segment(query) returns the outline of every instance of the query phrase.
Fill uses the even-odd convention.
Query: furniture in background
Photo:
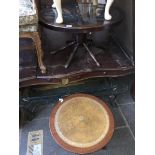
[[[64,21],[62,24],[57,24],[56,20],[57,18],[55,13],[55,9],[52,8],[50,11],[48,9],[44,9],[41,11],[40,18],[40,23],[44,26],[52,30],[59,31],[63,31],[67,32],[72,33],[73,37],[73,40],[65,46],[64,46],[57,50],[51,52],[53,55],[57,53],[63,52],[66,48],[67,49],[74,47],[73,50],[65,64],[64,67],[67,68],[69,67],[75,55],[78,51],[81,52],[80,50],[82,47],[87,51],[89,55],[98,67],[100,67],[100,64],[96,58],[95,54],[93,50],[93,43],[88,39],[91,34],[91,33],[105,29],[107,27],[120,22],[122,19],[122,17],[118,10],[114,9],[113,10],[113,19],[110,21],[104,20],[104,5],[101,5],[97,7],[88,3],[74,3],[76,4],[69,7],[68,5],[63,11]]]
[[[134,73],[134,63],[132,59],[127,50],[123,48],[122,44],[117,40],[117,36],[113,32],[117,26],[122,21],[123,13],[119,8],[115,8],[111,9],[111,13],[113,17],[111,21],[103,21],[103,13],[101,17],[100,14],[105,10],[98,8],[98,18],[91,18],[93,16],[86,16],[81,18],[85,20],[81,24],[80,15],[75,16],[75,12],[72,10],[77,10],[72,6],[77,4],[74,0],[71,2],[68,0],[63,1],[64,20],[64,24],[58,24],[53,22],[56,18],[54,10],[56,10],[52,8],[53,1],[51,0],[41,1],[39,20],[43,24],[42,29],[45,35],[42,35],[42,40],[44,47],[44,54],[47,70],[46,74],[42,74],[37,70],[33,69],[33,78],[30,74],[30,66],[32,69],[35,60],[29,65],[24,60],[25,56],[21,56],[21,64],[22,64],[20,72],[20,88],[26,87],[34,85],[44,85],[48,84],[65,85],[75,82],[91,78],[102,77],[118,77],[128,75]],[[86,29],[87,36],[86,40],[88,46],[92,51],[100,65],[100,68],[96,65],[90,55],[85,52],[84,48],[80,47],[78,52],[74,56],[72,60],[71,64],[66,70],[65,65],[71,54],[75,46],[71,46],[60,51],[56,54],[51,54],[50,51],[56,50],[63,45],[65,46],[69,45],[76,38],[75,35],[81,31],[83,34]],[[96,46],[96,43],[93,38],[93,34],[94,36],[98,30],[102,33],[98,38],[100,40],[104,40],[104,47],[103,42],[99,45]],[[70,34],[74,34],[70,43],[66,40],[60,34],[64,35],[69,36],[69,41],[71,38]],[[62,32],[59,32],[57,36],[58,28]],[[92,34],[87,33],[92,31]],[[96,28],[94,29],[95,24],[96,24]],[[96,6],[100,8],[100,5]],[[82,26],[82,32],[80,29]],[[99,21],[97,23],[96,19]],[[87,20],[90,22],[88,24]],[[105,36],[105,31],[107,32]],[[64,34],[63,32],[68,32]],[[21,54],[23,51],[21,49]]]
[[[36,48],[37,56],[39,67],[42,73],[44,73],[46,72],[46,68],[43,62],[43,52],[41,44],[41,41],[38,28],[38,14],[36,5],[35,0],[20,0],[19,15],[19,37],[22,38],[31,38],[33,41]]]

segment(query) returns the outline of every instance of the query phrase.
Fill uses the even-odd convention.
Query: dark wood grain
[[[134,73],[134,65],[130,59],[126,55],[120,46],[113,42],[112,38],[107,40],[109,41],[100,48],[95,47],[90,48],[93,52],[96,58],[100,65],[100,67],[96,66],[96,65],[88,53],[81,47],[73,58],[72,63],[68,68],[65,68],[65,64],[69,57],[74,47],[67,48],[64,50],[54,55],[49,52],[49,46],[45,45],[47,43],[47,36],[52,38],[54,40],[55,36],[58,40],[56,36],[49,35],[48,31],[46,34],[42,35],[42,39],[46,41],[43,41],[44,49],[44,62],[47,68],[46,74],[42,74],[36,64],[34,67],[34,61],[36,63],[34,59],[28,58],[30,56],[20,56],[20,59],[24,61],[22,63],[20,66],[20,87],[24,87],[33,85],[54,84],[67,84],[71,83],[90,78],[103,77],[115,77],[124,76],[129,74]],[[41,12],[40,21],[41,22],[52,30],[60,30],[69,32],[74,33],[84,32],[97,31],[106,28],[106,29],[117,24],[122,20],[122,15],[120,11],[113,9],[113,20],[106,24],[103,23],[109,21],[104,21],[104,17],[102,20],[95,20],[96,27],[90,19],[88,23],[76,23],[73,19],[74,23],[72,28],[66,28],[65,24],[60,24],[59,26],[54,23],[52,23],[52,19],[54,19],[50,13],[52,10],[47,8]],[[25,48],[20,48],[21,54],[25,50],[26,46]],[[61,41],[61,37],[58,41],[62,42]],[[30,44],[28,51],[30,51]],[[30,60],[29,62],[26,60]],[[107,35],[110,36],[110,34]]]
[[[45,63],[47,67],[47,73],[45,74],[41,74],[40,70],[36,68],[36,71],[33,67],[34,63],[25,63],[23,62],[21,66],[25,65],[24,66],[20,71],[20,87],[31,86],[29,85],[48,84],[61,84],[63,79],[67,79],[69,83],[71,83],[90,78],[101,77],[115,77],[124,76],[129,74],[134,73],[134,67],[131,61],[126,57],[118,46],[117,46],[111,41],[110,45],[107,48],[102,50],[103,49],[94,48],[93,52],[101,65],[100,68],[96,66],[93,61],[88,54],[87,55],[83,48],[76,54],[71,66],[69,68],[65,69],[64,65],[72,49],[61,52],[56,55],[53,55],[48,52],[48,50],[45,50]],[[36,78],[32,79],[30,75],[29,70],[26,69],[26,64],[33,70],[33,75],[36,75]],[[24,56],[22,59],[23,59],[24,62]],[[24,76],[21,75],[23,74]]]

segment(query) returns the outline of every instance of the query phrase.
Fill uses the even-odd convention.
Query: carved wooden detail
[[[31,38],[33,41],[36,48],[37,55],[39,67],[40,67],[42,73],[46,73],[46,68],[43,62],[43,51],[41,46],[41,42],[39,34],[39,32],[20,32],[20,38]]]

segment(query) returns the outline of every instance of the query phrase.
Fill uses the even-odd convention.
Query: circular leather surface
[[[93,96],[85,94],[76,94],[65,98],[62,102],[57,103],[53,110],[52,109],[50,120],[50,126],[51,132],[54,138],[63,148],[76,153],[88,153],[96,151],[98,149],[102,148],[110,139],[112,135],[114,128],[114,124],[113,117],[109,109],[105,103],[99,99]]]

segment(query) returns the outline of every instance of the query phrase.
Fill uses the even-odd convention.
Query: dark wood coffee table
[[[86,3],[88,4],[77,4],[63,8],[63,16],[64,20],[63,24],[58,24],[55,22],[57,14],[56,10],[52,8],[50,9],[43,9],[40,15],[40,23],[46,27],[53,30],[59,31],[63,31],[68,32],[73,34],[73,40],[69,42],[66,46],[62,47],[56,51],[52,51],[51,54],[55,54],[63,51],[67,48],[74,46],[73,51],[70,55],[66,63],[65,64],[65,68],[68,68],[74,56],[80,47],[83,47],[94,61],[99,68],[100,64],[96,58],[92,49],[88,44],[91,42],[88,40],[89,34],[90,36],[92,32],[100,31],[107,27],[108,27],[121,21],[122,17],[118,10],[114,8],[112,13],[113,17],[111,21],[108,21],[104,20],[104,5],[94,6],[91,4]]]

